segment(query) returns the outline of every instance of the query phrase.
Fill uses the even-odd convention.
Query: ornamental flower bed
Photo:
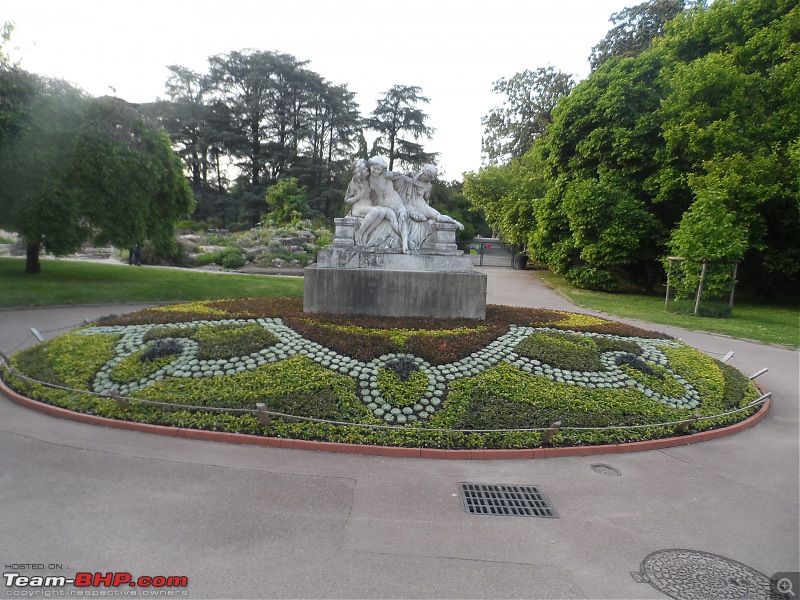
[[[713,429],[745,419],[757,410],[758,390],[742,373],[665,335],[590,316],[537,309],[488,306],[486,320],[386,318],[304,314],[299,299],[244,299],[163,306],[121,316],[111,316],[14,355],[3,376],[10,386],[29,397],[61,407],[112,418],[183,427],[332,442],[443,448],[532,448],[543,444],[545,430],[558,420],[562,427],[546,443],[558,446],[627,442],[674,435],[676,423],[691,420],[694,431]]]

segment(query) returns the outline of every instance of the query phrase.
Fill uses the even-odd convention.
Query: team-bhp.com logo
[[[141,576],[134,578],[129,572],[112,572],[104,573],[78,572],[72,577],[49,575],[23,575],[18,572],[4,572],[3,577],[7,588],[17,588],[13,590],[6,590],[6,596],[56,596],[67,595],[65,590],[60,589],[72,585],[78,590],[69,590],[69,596],[134,596],[138,595],[132,588],[143,588],[138,592],[143,596],[172,596],[187,595],[186,591],[181,589],[187,587],[189,579],[185,576]],[[32,588],[49,588],[50,594],[36,593]],[[114,590],[105,590],[99,588],[114,588]],[[21,594],[23,590],[30,593]]]

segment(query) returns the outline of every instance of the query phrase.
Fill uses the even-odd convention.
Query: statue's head
[[[370,158],[368,162],[370,168],[378,168],[382,171],[386,170],[388,166],[386,162],[382,157],[378,156],[373,156],[375,157]]]
[[[355,161],[352,166],[352,171],[354,175],[360,175],[365,174],[368,170],[367,161],[362,158]]]
[[[426,181],[432,181],[437,178],[438,172],[437,167],[431,164],[426,164],[419,170],[419,178],[423,179]]]

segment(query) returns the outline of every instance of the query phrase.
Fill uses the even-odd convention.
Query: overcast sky
[[[438,153],[443,179],[460,179],[463,171],[477,171],[481,165],[481,118],[503,101],[491,92],[493,81],[527,69],[550,66],[583,80],[589,73],[588,57],[592,47],[611,29],[610,15],[643,0],[402,0],[396,3],[344,2],[337,0],[232,0],[210,1],[138,0],[119,2],[108,0],[3,0],[0,21],[16,23],[7,52],[28,71],[67,79],[93,95],[116,95],[132,102],[147,102],[163,96],[168,65],[178,64],[205,73],[209,56],[249,48],[282,52],[310,62],[308,68],[335,84],[345,84],[356,94],[363,116],[372,111],[379,96],[394,85],[416,85],[432,101],[423,108],[436,132],[425,148]]]

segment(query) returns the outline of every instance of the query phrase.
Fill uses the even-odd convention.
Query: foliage
[[[525,70],[508,79],[502,78],[494,82],[492,91],[496,94],[502,94],[506,96],[502,107],[495,108],[487,115],[483,117],[484,135],[482,142],[482,151],[490,164],[506,163],[513,159],[520,159],[532,148],[534,141],[544,133],[552,118],[552,112],[560,99],[568,95],[574,85],[572,77],[549,66],[532,71]]]
[[[266,217],[277,225],[294,224],[307,215],[309,210],[305,192],[299,185],[298,179],[293,177],[281,180],[269,188],[266,197],[267,205],[272,209]]]
[[[432,162],[435,155],[424,152],[423,147],[417,142],[421,138],[429,138],[435,130],[426,124],[428,117],[417,105],[430,103],[430,99],[420,94],[422,89],[417,86],[396,85],[383,93],[365,125],[379,134],[372,148],[372,155],[383,155],[388,157],[388,169],[393,170],[395,161],[403,163],[407,167],[413,169]]]
[[[176,352],[172,352],[166,353],[160,356],[155,356],[152,349],[157,347],[160,340],[142,351],[136,352],[124,358],[117,364],[113,368],[109,374],[111,381],[118,383],[123,383],[131,381],[138,381],[155,373],[173,361],[174,355],[181,352],[182,348]]]
[[[593,70],[612,58],[617,57],[623,58],[636,56],[647,50],[655,39],[663,35],[666,23],[680,14],[686,4],[685,0],[649,0],[638,5],[626,8],[618,13],[614,13],[609,19],[614,26],[601,41],[592,48],[592,52],[589,58],[590,65]]]
[[[463,188],[466,197],[484,212],[488,223],[500,236],[505,242],[524,248],[532,231],[536,231],[538,227],[535,215],[535,204],[546,192],[540,156],[534,152],[530,152],[518,160],[512,160],[508,165],[483,167],[478,173],[465,173]]]
[[[465,178],[465,194],[484,209],[488,222],[510,240],[526,242],[528,255],[580,286],[608,290],[624,278],[647,290],[653,289],[664,274],[662,259],[666,253],[700,252],[688,240],[708,240],[706,253],[722,253],[728,259],[742,258],[741,279],[768,294],[779,283],[789,288],[800,273],[800,215],[797,141],[800,137],[800,63],[797,32],[800,7],[786,0],[717,1],[707,7],[703,2],[677,14],[683,2],[653,0],[613,16],[618,26],[595,50],[596,69],[553,109],[551,123],[522,160]]]
[[[440,181],[434,181],[429,202],[432,207],[442,213],[451,217],[463,225],[465,229],[457,231],[456,235],[457,241],[468,241],[478,236],[490,237],[492,232],[486,221],[483,211],[473,205],[463,192],[463,184],[457,181],[446,182]]]
[[[237,247],[228,247],[221,250],[205,253],[195,257],[195,264],[198,266],[205,266],[213,263],[222,266],[227,269],[238,269],[245,265],[246,262],[241,250]]]
[[[213,359],[247,355],[262,349],[270,347],[278,341],[274,334],[257,325],[227,324],[229,325],[207,325],[199,327],[190,337],[198,342],[197,358],[202,359]]]
[[[113,335],[83,336],[70,333],[58,337],[45,343],[45,348],[53,367],[53,371],[59,380],[67,386],[80,389],[86,389],[101,366],[114,355],[114,346],[118,338]]]
[[[670,240],[671,255],[687,259],[682,261],[675,261],[669,270],[669,285],[675,289],[677,299],[693,297],[696,293],[701,278],[703,262],[707,263],[703,285],[703,297],[718,298],[729,294],[734,283],[731,264],[742,259],[746,246],[747,230],[741,225],[737,225],[733,214],[729,213],[718,194],[707,193],[696,200],[684,215],[678,227],[672,232]]]
[[[66,82],[39,78],[14,68],[2,68],[0,72],[0,97],[12,101],[3,103],[1,121],[11,124],[1,133],[0,160],[5,167],[0,171],[0,196],[4,209],[0,214],[0,225],[22,235],[27,243],[26,272],[38,274],[40,249],[59,255],[74,253],[89,238],[101,243],[113,243],[119,247],[130,247],[148,238],[159,250],[167,252],[174,248],[173,223],[193,209],[191,194],[167,135],[146,121],[133,106],[114,98],[89,98]]]

